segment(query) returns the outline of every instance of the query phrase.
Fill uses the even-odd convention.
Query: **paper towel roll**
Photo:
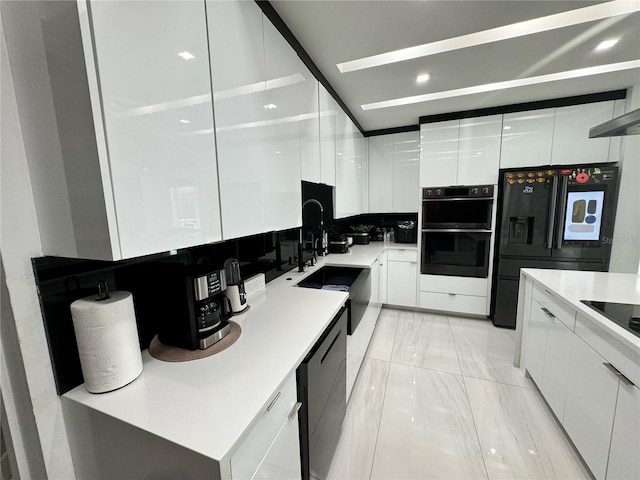
[[[103,393],[123,387],[137,378],[142,370],[142,362],[135,317],[132,293],[125,291],[113,291],[108,299],[100,300],[98,295],[90,296],[74,301],[70,306],[86,390],[92,393]]]

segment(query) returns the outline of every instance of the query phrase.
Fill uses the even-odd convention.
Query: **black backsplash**
[[[189,266],[201,266],[203,270],[222,269],[226,258],[236,258],[240,261],[242,278],[246,279],[263,272],[268,282],[297,267],[297,250],[298,228],[180,250],[173,254],[166,253],[116,262],[85,260],[46,256],[32,259],[37,284],[58,394],[62,394],[81,384],[83,380],[70,310],[70,304],[75,300],[97,293],[97,283],[102,280],[107,282],[110,290],[126,290],[134,293],[134,303],[141,350],[147,349],[157,330],[155,319],[141,310],[136,302],[136,292],[150,292],[147,284],[142,289],[142,282],[152,283],[157,280],[144,272],[153,271],[153,265],[159,262],[173,262]],[[159,284],[156,289],[157,295],[163,295],[163,285]]]
[[[141,351],[146,349],[157,332],[156,319],[141,308],[142,300],[136,304],[136,295],[163,294],[163,285],[159,284],[157,290],[141,283],[157,281],[147,272],[153,272],[155,262],[173,262],[191,267],[200,267],[204,270],[222,269],[226,258],[235,258],[239,260],[242,278],[246,279],[263,272],[267,283],[298,266],[297,245],[300,230],[296,229],[274,232],[180,250],[172,254],[166,253],[116,262],[75,259],[48,256],[33,259],[33,263],[58,394],[62,394],[81,384],[83,380],[70,310],[70,304],[75,300],[97,293],[97,283],[102,280],[107,282],[110,290],[132,290]],[[323,219],[329,234],[352,232],[352,227],[371,226],[370,235],[372,241],[382,239],[382,231],[395,228],[399,220],[417,220],[417,213],[389,214],[365,214],[337,220],[333,220],[333,187],[302,182],[303,202],[312,197],[321,202],[324,210]],[[308,205],[303,209],[304,233],[311,233],[320,222],[320,209],[315,205]],[[305,251],[303,260],[311,259],[312,253]]]

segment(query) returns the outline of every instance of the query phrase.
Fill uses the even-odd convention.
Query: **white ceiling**
[[[640,81],[640,69],[638,65],[626,70],[471,94],[462,95],[399,106],[364,111],[361,106],[370,103],[558,73],[589,67],[634,61],[640,64],[640,12],[636,12],[505,40],[462,48],[423,57],[341,74],[336,64],[398,49],[430,43],[581,8],[592,7],[605,2],[582,1],[416,0],[371,1],[365,0],[271,0],[273,6],[358,121],[365,131],[419,124],[420,116],[497,106],[628,88]],[[613,37],[621,39],[611,50],[599,53],[593,51],[600,41]],[[416,75],[424,72],[430,73],[430,80],[421,86],[416,83]],[[640,0],[628,0],[624,4],[640,9]]]

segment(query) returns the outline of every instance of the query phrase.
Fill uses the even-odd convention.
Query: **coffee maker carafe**
[[[241,279],[239,260],[232,258],[226,260],[224,264],[227,288],[226,286],[225,295],[229,300],[234,314],[238,314],[244,312],[248,307],[246,299],[246,294],[244,284]]]

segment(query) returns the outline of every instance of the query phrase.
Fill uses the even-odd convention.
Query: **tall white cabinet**
[[[225,239],[235,238],[268,231],[295,227],[301,225],[300,148],[300,116],[308,107],[308,90],[312,89],[315,81],[292,49],[264,16],[258,6],[252,2],[229,2],[207,1],[207,21],[210,45],[211,71],[216,127],[223,235]]]
[[[336,186],[336,121],[337,111],[336,102],[323,85],[319,83],[318,97],[319,119],[320,153],[320,182],[332,186]]]

